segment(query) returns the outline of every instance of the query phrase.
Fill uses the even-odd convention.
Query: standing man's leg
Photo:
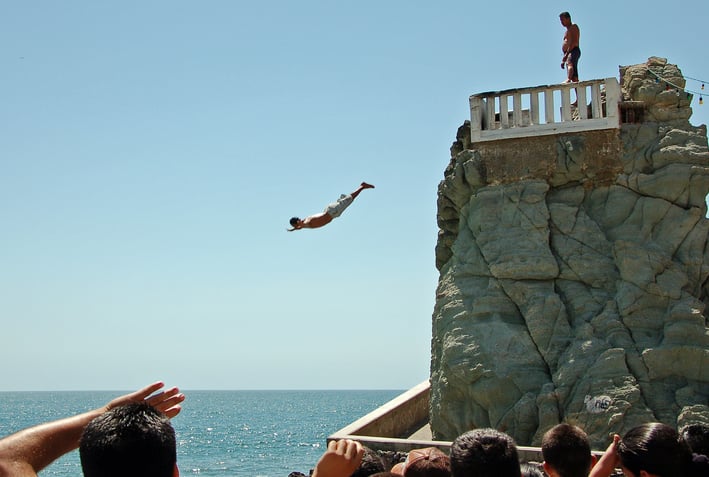
[[[567,69],[568,73],[567,77],[570,82],[579,82],[578,71],[578,63],[580,56],[580,50],[578,47],[570,52],[567,64]]]
[[[578,74],[578,61],[580,57],[580,49],[577,47],[570,52],[567,64],[567,82],[571,83],[579,81]],[[574,89],[576,96],[576,100],[572,104],[572,106],[578,106],[578,91]]]

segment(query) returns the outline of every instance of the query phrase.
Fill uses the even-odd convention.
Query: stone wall
[[[578,424],[588,432],[596,449],[606,447],[609,432],[623,433],[640,422],[659,421],[678,426],[699,420],[709,423],[709,330],[704,307],[709,299],[708,220],[705,200],[709,187],[709,153],[705,126],[691,127],[690,97],[665,88],[647,69],[677,85],[685,82],[678,68],[657,57],[644,64],[620,68],[624,101],[644,101],[644,122],[624,125],[619,129],[471,144],[467,123],[460,127],[438,194],[439,235],[435,260],[440,273],[433,323],[431,375],[431,426],[435,439],[450,440],[472,427],[493,427],[509,433],[522,445],[539,445],[543,432],[560,421]]]

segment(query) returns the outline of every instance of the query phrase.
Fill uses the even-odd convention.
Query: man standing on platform
[[[561,23],[566,29],[563,39],[562,47],[563,55],[561,66],[562,69],[566,68],[567,72],[567,78],[564,83],[579,82],[578,71],[578,63],[581,53],[579,46],[580,36],[580,30],[578,26],[572,22],[569,12],[563,12],[559,15]]]

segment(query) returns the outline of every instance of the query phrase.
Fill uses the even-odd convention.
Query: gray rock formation
[[[450,440],[472,427],[493,427],[509,433],[522,445],[539,445],[543,432],[562,420],[584,427],[596,448],[606,448],[609,432],[623,433],[640,422],[659,421],[678,426],[697,421],[709,422],[709,331],[705,307],[709,300],[709,224],[705,199],[709,190],[709,153],[705,126],[691,126],[690,97],[665,88],[649,70],[677,85],[685,85],[680,69],[660,58],[651,58],[644,64],[620,68],[623,100],[644,102],[643,122],[622,125],[621,130],[608,130],[471,144],[468,124],[461,126],[438,195],[439,236],[435,257],[440,274],[433,320],[431,379],[431,427],[436,439]]]

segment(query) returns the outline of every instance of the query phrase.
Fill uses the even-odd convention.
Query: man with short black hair
[[[562,423],[555,426],[544,434],[541,447],[544,460],[543,467],[548,477],[587,477],[596,459],[591,453],[590,443],[587,434],[580,428],[566,423]]]
[[[516,444],[509,435],[490,428],[484,428],[469,431],[456,438],[451,447],[450,457],[451,473],[452,477],[520,477],[521,473]]]
[[[703,455],[709,457],[709,425],[698,423],[683,426],[679,431],[680,435],[689,446],[694,454]]]
[[[87,426],[82,435],[79,448],[81,464],[84,477],[173,477],[178,476],[176,462],[176,443],[175,432],[167,416],[146,403],[132,403],[117,407],[93,419]]]

